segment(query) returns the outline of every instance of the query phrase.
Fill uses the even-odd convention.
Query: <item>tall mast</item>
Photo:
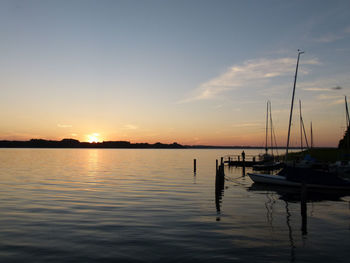
[[[269,106],[268,108],[269,104],[269,101],[267,101],[267,105],[266,118],[266,133],[265,148],[265,152],[267,155],[268,149],[268,120]]]
[[[345,136],[347,139],[347,149],[349,149],[349,134],[348,134],[350,123],[349,111],[348,110],[347,98],[345,95],[345,100],[346,116],[346,127]]]
[[[311,131],[311,148],[313,148],[313,134],[312,125],[312,121],[311,123],[310,129]]]
[[[285,160],[287,161],[289,147],[290,135],[291,126],[292,118],[293,109],[294,101],[295,89],[296,85],[297,75],[299,63],[300,55],[304,53],[298,49],[298,54],[296,68],[294,83],[292,97],[291,106],[289,122],[288,133],[287,141],[286,152]]]
[[[302,124],[302,120],[301,105],[301,101],[299,98],[299,112],[300,118],[299,123],[300,121],[300,147],[302,151],[303,149],[303,137]]]
[[[269,105],[270,121],[270,129],[271,133],[270,135],[271,151],[272,156],[273,154],[273,129],[272,114],[271,105],[271,101],[269,101]]]
[[[346,115],[346,127],[347,129],[350,125],[349,111],[348,110],[347,98],[345,95],[345,101]]]
[[[299,100],[299,104],[300,120],[300,128],[301,144],[301,150],[303,150],[303,134],[304,136],[307,148],[309,148],[308,140],[307,137],[304,124],[301,110],[301,100]]]

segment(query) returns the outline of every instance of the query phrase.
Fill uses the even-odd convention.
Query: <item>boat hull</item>
[[[277,175],[262,174],[252,173],[248,173],[248,176],[256,183],[268,184],[273,185],[291,186],[296,187],[301,187],[303,183],[287,180],[285,176]],[[322,184],[306,183],[305,186],[309,188],[325,189],[342,190],[350,190],[350,185],[347,184],[343,185],[330,185]]]
[[[253,165],[253,170],[268,171],[276,170],[280,169],[284,167],[284,164],[280,162],[266,162],[268,163],[256,164],[258,165]]]

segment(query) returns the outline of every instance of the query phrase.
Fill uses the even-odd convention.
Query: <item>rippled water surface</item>
[[[0,262],[110,262],[118,260],[122,262],[323,262],[348,262],[350,255],[350,195],[317,195],[309,193],[306,205],[300,203],[300,194],[290,189],[263,188],[252,184],[248,176],[244,176],[241,168],[225,167],[226,179],[223,186],[215,182],[215,160],[227,154],[239,154],[241,150],[206,150],[62,149],[0,149]],[[193,173],[193,158],[197,158],[197,173]],[[258,150],[247,150],[246,154],[257,154]]]

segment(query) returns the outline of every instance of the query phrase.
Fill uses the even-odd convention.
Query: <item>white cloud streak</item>
[[[240,123],[232,125],[232,127],[237,128],[253,127],[260,127],[261,125],[261,123],[259,122],[253,122],[249,123]]]
[[[123,129],[130,130],[134,130],[138,129],[138,126],[131,124],[127,124],[123,126]]]
[[[309,87],[311,88],[302,88],[302,90],[308,91],[323,92],[332,91],[332,88],[320,88],[314,87],[316,88]]]
[[[349,33],[350,35],[350,26],[348,26],[340,32],[336,33],[332,32],[333,33],[329,33],[314,39],[315,42],[324,43],[330,43],[334,42],[338,40],[344,39]]]
[[[231,67],[224,73],[202,84],[196,89],[186,98],[180,101],[179,103],[183,103],[202,100],[207,100],[216,98],[220,95],[228,91],[244,87],[251,86],[259,87],[268,83],[274,78],[293,74],[295,68],[296,58],[285,57],[287,58],[269,59],[264,58],[253,60],[249,60],[240,65],[235,65]],[[304,60],[303,65],[319,65],[320,63],[315,57],[314,59]],[[308,73],[305,69],[301,74],[306,74]]]
[[[74,126],[67,124],[66,124],[57,124],[57,127],[62,128],[70,128]]]

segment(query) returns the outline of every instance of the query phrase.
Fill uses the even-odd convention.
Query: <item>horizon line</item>
[[[0,138],[0,143],[31,143],[40,142],[68,144],[78,146],[78,144],[82,144],[86,146],[90,146],[108,144],[127,144],[122,148],[126,148],[127,145],[133,146],[142,145],[157,146],[155,145],[170,146],[177,146],[185,148],[185,147],[190,148],[196,148],[194,147],[203,148],[237,148],[242,149],[246,148],[263,149],[266,147],[264,146],[250,145],[216,145],[194,144],[190,145],[186,144],[181,144],[176,142],[170,143],[166,143],[158,142],[154,143],[142,142],[133,142],[122,140],[117,140],[115,141],[111,140],[99,142],[90,142],[80,141],[76,139],[67,138],[60,140],[55,140],[41,139],[43,138],[37,139],[33,138],[28,140],[1,140]],[[312,148],[339,148],[332,146],[315,146]],[[277,146],[272,149],[286,149],[286,146]],[[289,149],[298,149],[302,150],[307,148],[300,149],[301,146],[293,146]],[[0,144],[0,148],[6,148],[1,145]],[[50,148],[58,148],[56,147],[47,147]],[[17,148],[27,148],[25,147],[19,147]],[[15,146],[10,148],[16,148]]]

